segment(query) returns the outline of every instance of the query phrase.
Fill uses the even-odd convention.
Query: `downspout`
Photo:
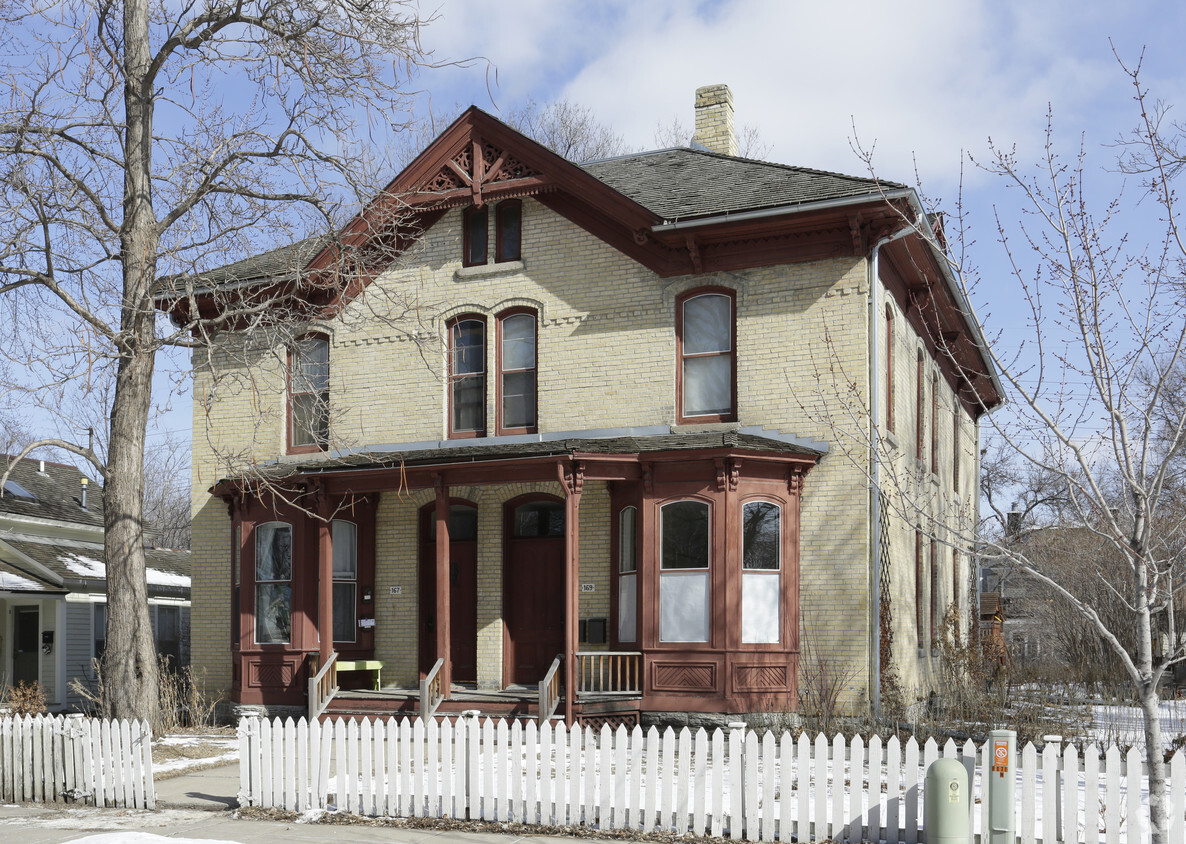
[[[869,415],[870,505],[870,552],[872,575],[872,686],[871,695],[873,718],[881,718],[881,643],[880,636],[881,614],[881,570],[882,566],[880,537],[881,507],[880,487],[881,443],[879,424],[880,416],[880,375],[882,367],[880,357],[883,344],[880,329],[882,322],[881,287],[879,277],[879,253],[882,246],[914,232],[914,227],[908,225],[896,232],[880,239],[873,244],[869,260],[869,298],[870,306],[868,335],[870,339],[869,372],[870,411]]]

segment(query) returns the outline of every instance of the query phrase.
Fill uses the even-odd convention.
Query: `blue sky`
[[[930,197],[951,204],[961,183],[976,242],[972,256],[986,280],[979,303],[991,336],[1001,328],[1005,338],[1022,328],[994,315],[1011,313],[1010,294],[995,281],[1003,266],[994,242],[993,206],[1012,207],[1001,182],[968,164],[968,154],[983,159],[990,141],[1016,147],[1020,161],[1039,160],[1050,108],[1058,135],[1072,154],[1081,137],[1104,189],[1115,188],[1118,177],[1105,171],[1115,156],[1107,145],[1136,122],[1130,86],[1114,55],[1134,64],[1144,50],[1144,81],[1155,97],[1186,108],[1186,64],[1181,57],[1181,33],[1186,31],[1186,4],[1147,2],[1019,2],[1015,0],[810,3],[793,0],[713,0],[709,2],[603,0],[504,0],[496,9],[475,0],[427,1],[421,9],[436,18],[423,30],[423,42],[440,62],[479,57],[465,65],[426,70],[414,82],[422,90],[421,105],[447,121],[455,104],[475,104],[497,116],[531,97],[541,102],[562,97],[587,107],[635,148],[653,147],[657,127],[677,119],[690,128],[694,90],[704,84],[727,83],[734,92],[737,126],[756,125],[773,161],[862,175],[867,172],[852,148],[854,133],[865,147],[873,146],[878,176],[913,184],[917,173]],[[173,398],[172,411],[158,418],[156,436],[189,434],[188,396]]]

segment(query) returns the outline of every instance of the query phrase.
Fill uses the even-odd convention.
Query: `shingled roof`
[[[18,486],[8,485],[0,499],[0,512],[14,515],[58,520],[99,527],[103,526],[103,492],[101,484],[92,482],[88,486],[86,509],[81,506],[80,479],[86,475],[75,467],[26,457],[14,467],[8,479]],[[0,475],[11,463],[14,457],[0,454]],[[18,488],[31,493],[31,497],[15,494]]]
[[[106,569],[103,545],[98,542],[73,542],[22,534],[21,538],[5,537],[4,543],[20,554],[42,566],[67,582],[80,582],[88,584],[90,589],[101,590],[106,581]],[[188,591],[190,587],[190,552],[145,548],[146,578],[150,594],[174,594]],[[17,572],[22,576],[41,583],[47,582],[35,572],[23,570],[19,561],[5,560],[3,569]]]
[[[668,221],[798,205],[822,201],[864,196],[877,196],[880,191],[901,189],[901,185],[822,171],[724,155],[692,148],[673,148],[618,157],[581,165],[586,172]]]

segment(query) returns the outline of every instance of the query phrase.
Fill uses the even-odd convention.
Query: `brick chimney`
[[[733,156],[739,154],[734,129],[734,111],[732,95],[728,85],[719,84],[697,88],[695,99],[695,132],[692,139],[693,144],[697,144],[712,152]]]

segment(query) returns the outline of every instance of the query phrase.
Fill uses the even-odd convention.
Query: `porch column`
[[[570,466],[558,465],[561,482],[565,490],[565,636],[564,681],[565,721],[570,728],[574,722],[574,705],[576,693],[576,653],[579,637],[579,507],[584,477],[584,464],[575,460]]]
[[[318,540],[318,614],[319,668],[326,665],[333,650],[333,561],[332,536],[332,512],[326,492],[323,487],[317,490]]]
[[[443,660],[440,676],[443,697],[449,698],[451,688],[451,649],[450,614],[450,548],[449,525],[449,489],[439,473],[436,477],[435,519],[436,525],[435,562],[436,586],[435,635],[437,656]]]

